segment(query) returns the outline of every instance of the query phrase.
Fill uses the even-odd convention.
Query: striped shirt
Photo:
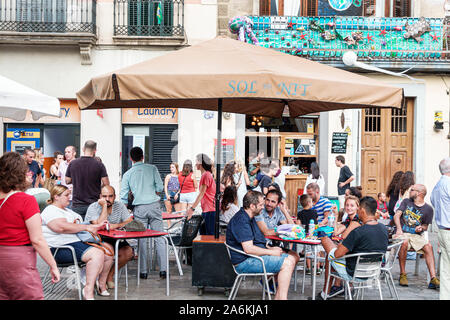
[[[108,222],[112,224],[118,224],[127,220],[132,216],[128,211],[126,207],[122,202],[118,201],[114,201],[111,214],[107,218]],[[100,217],[102,210],[102,206],[98,202],[94,202],[88,207],[85,218],[85,222],[89,222],[95,220],[96,220]]]
[[[331,211],[332,207],[332,204],[330,200],[329,199],[322,196],[321,195],[319,200],[311,209],[316,211],[318,215],[318,223],[320,223],[324,218],[324,213],[328,211]]]

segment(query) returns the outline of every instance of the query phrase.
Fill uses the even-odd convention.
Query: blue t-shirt
[[[230,246],[239,250],[243,251],[241,243],[252,240],[254,245],[262,248],[266,248],[266,239],[263,234],[258,227],[254,218],[250,218],[242,207],[231,219],[228,224],[226,235],[226,243]],[[235,265],[240,263],[247,259],[248,257],[239,253],[230,250],[231,258],[231,262]]]
[[[322,196],[320,196],[320,198],[318,202],[310,209],[312,209],[316,211],[318,216],[318,222],[320,223],[324,218],[324,212],[329,211],[331,211],[332,207],[332,204],[330,200],[329,199]]]

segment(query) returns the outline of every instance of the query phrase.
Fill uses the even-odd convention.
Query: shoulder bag
[[[186,175],[185,177],[178,192],[173,196],[170,199],[171,204],[174,204],[179,203],[180,199],[179,200],[180,194],[180,193],[182,190],[182,188],[187,177]]]
[[[97,248],[101,249],[106,255],[110,256],[114,256],[114,252],[108,247],[103,245],[103,240],[102,240],[100,235],[87,231],[81,231],[77,233],[76,232],[77,237],[84,243]],[[79,223],[88,225],[91,223],[87,222]],[[78,219],[73,223],[77,223]]]

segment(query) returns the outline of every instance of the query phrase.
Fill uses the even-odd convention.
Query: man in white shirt
[[[435,211],[435,220],[438,227],[438,238],[441,251],[440,274],[441,285],[440,286],[440,300],[450,300],[450,157],[446,157],[440,162],[439,167],[442,176],[434,188],[431,194],[431,202]]]

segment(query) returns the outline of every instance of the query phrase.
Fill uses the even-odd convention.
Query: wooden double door
[[[406,99],[404,106],[400,109],[375,108],[363,109],[362,116],[361,165],[361,184],[364,195],[376,197],[379,192],[385,192],[388,185],[394,173],[398,171],[412,171],[413,167],[413,147],[414,125],[414,99]]]

